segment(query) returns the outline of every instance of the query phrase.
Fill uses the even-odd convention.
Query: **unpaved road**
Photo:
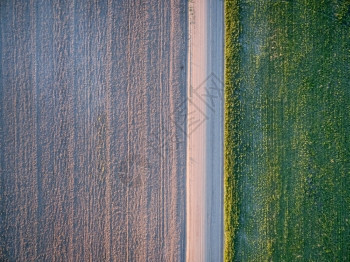
[[[21,261],[185,261],[185,192],[186,144],[184,130],[185,125],[186,77],[187,0],[64,1],[50,0],[33,1],[9,0],[0,2],[0,77],[0,169],[1,175],[0,260]]]
[[[213,0],[194,0],[189,2],[189,33],[188,66],[189,70],[188,79],[188,133],[187,156],[187,223],[187,243],[186,247],[187,261],[222,261],[223,257],[223,101],[223,1]]]

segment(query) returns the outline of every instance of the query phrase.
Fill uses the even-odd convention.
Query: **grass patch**
[[[225,133],[224,156],[224,211],[224,235],[225,239],[224,254],[225,261],[232,261],[235,253],[234,244],[235,235],[238,224],[238,211],[237,178],[235,170],[235,164],[238,160],[239,156],[238,152],[239,144],[239,114],[238,110],[239,106],[239,101],[236,90],[239,85],[239,68],[240,62],[239,49],[239,4],[239,0],[226,0],[224,5],[225,11]]]
[[[225,0],[225,100],[225,261],[350,261],[350,108],[350,53],[349,0],[308,0],[282,1]]]

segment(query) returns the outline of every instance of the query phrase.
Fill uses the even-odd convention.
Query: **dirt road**
[[[187,157],[187,256],[187,261],[222,261],[223,249],[223,121],[223,12],[223,1],[205,0],[194,0],[189,2],[189,36],[188,65],[189,69],[188,80],[188,134]]]
[[[185,261],[185,180],[186,144],[184,131],[185,119],[183,104],[186,99],[186,40],[187,0],[65,1],[52,0],[32,1],[13,0],[0,2],[0,62],[0,125],[1,219],[0,260],[21,261]]]

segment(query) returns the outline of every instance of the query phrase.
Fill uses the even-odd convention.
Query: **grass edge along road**
[[[233,261],[235,253],[234,244],[235,236],[238,225],[238,206],[237,181],[236,173],[234,171],[235,162],[237,161],[239,156],[237,150],[239,146],[239,136],[237,126],[239,122],[238,115],[236,111],[238,107],[239,101],[235,91],[239,84],[240,49],[239,44],[239,35],[240,31],[239,20],[239,0],[225,0],[224,7],[225,35],[224,63],[225,99],[224,132],[224,261]]]

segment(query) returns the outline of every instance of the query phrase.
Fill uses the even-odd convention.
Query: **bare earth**
[[[187,163],[187,216],[186,220],[187,230],[187,238],[186,251],[187,261],[222,261],[223,257],[223,101],[223,1],[213,0],[192,0],[189,4],[189,36],[188,65],[189,69],[188,80],[188,126]]]
[[[0,194],[0,260],[21,261],[185,261],[185,208],[186,138],[185,134],[186,100],[186,46],[187,0],[137,0],[111,1],[6,0],[0,2],[0,169],[1,175]]]

